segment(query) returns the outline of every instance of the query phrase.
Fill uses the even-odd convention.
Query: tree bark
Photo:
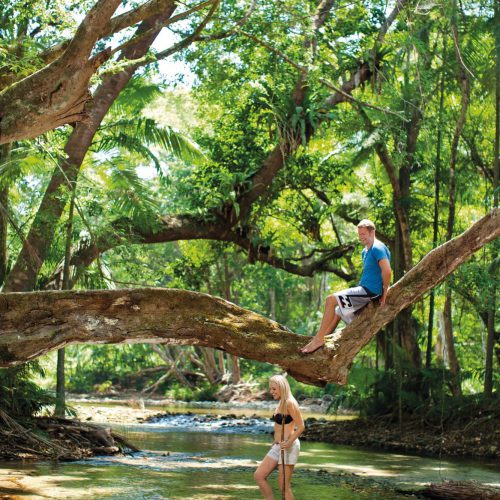
[[[214,351],[214,349],[210,348],[195,347],[193,352],[190,356],[190,360],[197,366],[202,369],[206,376],[208,380],[211,384],[215,384],[221,381],[221,375],[217,367]]]
[[[238,384],[241,378],[241,374],[238,356],[232,355],[227,355],[227,365],[229,368],[230,375],[232,384]],[[231,292],[231,286],[232,274],[229,269],[227,255],[223,250],[224,277],[224,298],[228,301],[232,301]]]
[[[491,397],[493,393],[493,355],[496,337],[495,324],[495,316],[496,310],[495,306],[496,302],[496,291],[494,286],[492,293],[492,304],[490,309],[488,312],[487,333],[486,352],[485,366],[484,387],[484,393],[486,397]]]
[[[171,353],[168,346],[161,347],[153,344],[152,348],[161,358],[167,364],[171,367],[171,371],[180,383],[188,387],[194,387],[192,383],[186,379],[185,375],[182,372],[177,365],[180,359],[180,355],[174,357]]]
[[[450,372],[452,376],[452,381],[451,388],[454,395],[457,396],[461,394],[460,373],[460,367],[456,353],[453,334],[452,317],[452,297],[451,288],[448,284],[445,296],[445,301],[443,313],[444,333],[444,337]]]
[[[103,29],[110,19],[120,2],[119,0],[98,0],[80,24],[75,35],[59,58],[38,71],[4,89],[0,94],[0,144],[32,138],[65,124],[81,121],[84,116],[84,107],[90,96],[88,88],[90,79],[96,71],[111,55],[111,51],[107,49],[92,57],[91,52]]]
[[[167,343],[213,347],[240,356],[279,365],[298,380],[323,386],[328,381],[345,384],[351,363],[361,348],[402,310],[418,300],[430,289],[436,286],[477,250],[500,236],[500,211],[495,209],[477,222],[461,235],[430,252],[420,262],[389,290],[386,305],[382,308],[369,305],[353,323],[330,337],[327,346],[308,356],[300,355],[298,351],[308,339],[295,334],[276,323],[221,299],[189,291],[162,289],[144,289],[99,291],[58,291],[0,294],[0,367],[13,366],[37,357],[59,347],[74,343],[121,343],[134,342]]]
[[[119,4],[119,0],[98,0],[79,26],[73,38],[39,54],[41,60],[47,62],[46,66],[17,81],[16,75],[3,75],[0,85],[4,87],[0,92],[0,144],[35,137],[62,125],[81,122],[87,118],[86,108],[91,98],[89,91],[89,81],[99,68],[117,49],[106,48],[92,55],[98,40],[143,21],[152,21],[147,32],[136,33],[129,41],[122,44],[125,51],[131,45],[142,42],[141,37],[148,38],[151,34],[159,31],[167,22],[170,16],[165,17],[164,14],[177,8],[175,2],[168,0],[155,0],[146,2],[132,10],[111,18],[113,13]],[[184,18],[188,14],[217,3],[208,1],[188,10],[183,14],[177,16],[177,20]],[[160,52],[156,57],[160,58],[173,52],[173,50]],[[142,56],[128,59],[139,60]],[[147,59],[140,64],[147,64]],[[134,71],[137,65],[129,70]],[[178,46],[184,46],[181,42]]]
[[[263,262],[275,267],[300,276],[311,276],[320,271],[331,272],[348,281],[353,279],[352,275],[332,266],[331,261],[339,258],[352,251],[352,245],[344,245],[332,248],[326,251],[319,252],[319,257],[313,252],[297,264],[297,259],[285,259],[273,254],[272,249],[264,253],[261,248],[230,225],[227,220],[214,214],[214,221],[210,222],[198,219],[190,215],[168,215],[161,217],[162,230],[158,231],[146,230],[129,219],[125,218],[118,220],[103,234],[87,245],[82,246],[80,251],[76,252],[72,260],[71,264],[82,270],[89,266],[93,261],[105,252],[120,245],[131,242],[138,243],[163,243],[172,241],[201,239],[230,242],[238,246],[252,256],[252,260]]]
[[[3,284],[7,273],[7,266],[8,258],[7,245],[9,198],[9,186],[5,181],[0,184],[0,287]],[[9,161],[11,150],[11,143],[0,146],[0,166]]]

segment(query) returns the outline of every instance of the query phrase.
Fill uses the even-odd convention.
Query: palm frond
[[[143,227],[152,227],[156,221],[156,216],[159,212],[160,208],[158,203],[153,196],[142,178],[137,173],[135,164],[129,163],[122,158],[118,159],[110,160],[110,179],[108,195],[111,199],[114,211],[120,214],[131,218],[136,224],[140,224]]]
[[[159,163],[157,158],[150,148],[154,146],[161,148],[183,161],[195,164],[203,163],[206,159],[199,146],[186,136],[171,127],[165,126],[159,126],[155,120],[147,118],[135,118],[131,119],[121,119],[105,125],[100,129],[100,139],[94,146],[97,151],[108,152],[116,148],[122,148],[142,155],[146,158],[153,161],[158,169]]]
[[[382,140],[382,131],[376,127],[371,133],[365,136],[359,145],[356,153],[351,161],[352,166],[358,166],[367,160],[370,155],[371,155],[376,144]]]
[[[132,78],[127,86],[122,91],[114,102],[110,111],[112,115],[128,115],[140,113],[145,107],[151,103],[162,94],[160,86],[151,82],[141,75]]]
[[[16,145],[12,150],[10,156],[10,160],[0,165],[0,185],[4,182],[14,182],[19,178],[31,174],[43,174],[47,168],[45,160],[39,155],[36,147],[26,141],[18,143]]]

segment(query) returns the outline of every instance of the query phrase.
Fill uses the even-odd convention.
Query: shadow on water
[[[26,468],[18,473],[28,474],[38,495],[28,493],[22,498],[113,499],[201,499],[206,500],[229,499],[261,499],[251,475],[256,466],[243,465],[237,461],[202,461],[193,465],[192,459],[167,461],[148,453],[141,456],[120,461],[101,463],[97,459],[89,462],[56,465],[40,464],[35,469]],[[382,485],[371,483],[362,484],[358,481],[351,485],[348,480],[333,480],[327,475],[299,469],[296,474],[294,492],[297,499],[350,499],[354,498],[367,499],[396,499],[404,497],[393,492],[385,491]],[[274,472],[269,482],[274,486],[276,498],[279,498],[277,486],[277,476]]]

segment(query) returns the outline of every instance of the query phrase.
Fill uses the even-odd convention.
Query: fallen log
[[[423,490],[418,492],[428,498],[443,500],[500,500],[500,489],[481,484],[475,481],[444,481],[443,483],[435,484],[431,484]]]
[[[299,350],[308,340],[291,332],[286,327],[217,297],[183,290],[151,288],[118,290],[54,291],[0,294],[0,367],[14,366],[42,355],[52,350],[76,343],[98,344],[103,343],[167,343],[181,345],[197,345],[220,349],[241,357],[272,363],[280,366],[298,380],[322,386],[330,381],[345,385],[350,365],[357,353],[381,328],[394,319],[399,312],[418,300],[428,291],[440,283],[477,250],[500,236],[500,211],[495,209],[474,224],[462,234],[430,252],[389,290],[385,307],[368,306],[352,324],[332,336],[326,347],[306,356],[299,354]]]

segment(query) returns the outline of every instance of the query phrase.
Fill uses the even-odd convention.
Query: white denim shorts
[[[300,451],[300,443],[299,439],[296,439],[289,448],[285,450],[285,465],[296,465]],[[282,464],[280,444],[274,443],[271,448],[267,455],[269,457],[278,462],[278,464]]]

